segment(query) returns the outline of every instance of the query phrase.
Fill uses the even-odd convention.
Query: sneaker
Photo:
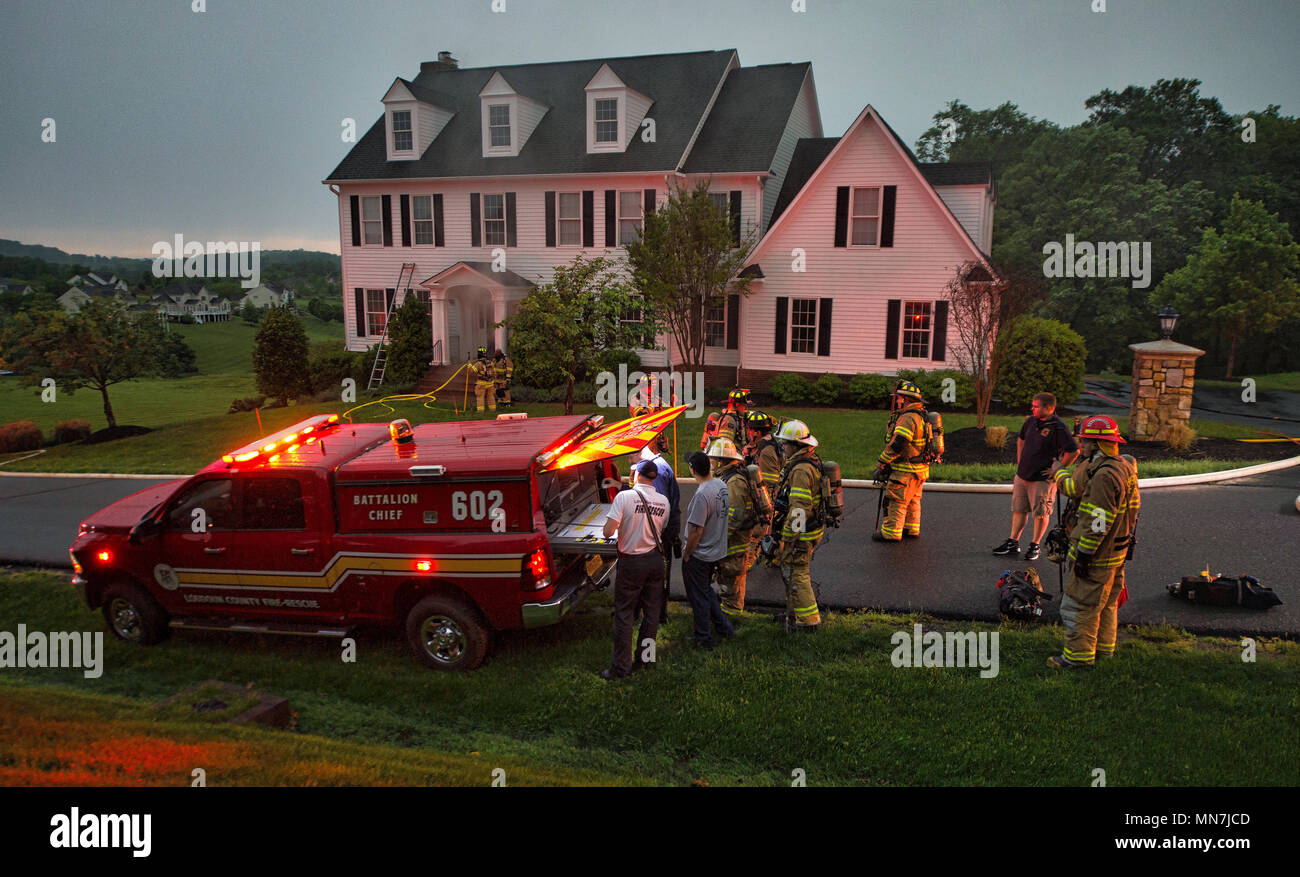
[[[1025,560],[1031,561],[1039,559],[1040,554],[1040,548],[1039,543],[1031,542],[1025,555]]]
[[[1001,544],[994,549],[992,553],[998,556],[1018,556],[1019,552],[1019,541],[1008,538]]]

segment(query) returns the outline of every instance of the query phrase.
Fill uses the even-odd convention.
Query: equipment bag
[[[1052,596],[1042,590],[1041,581],[1036,570],[1032,566],[1022,570],[1004,570],[996,585],[999,590],[999,610],[1003,615],[1023,620],[1038,620],[1042,614],[1042,600],[1051,600]]]
[[[1224,576],[1209,579],[1203,576],[1183,577],[1179,583],[1167,586],[1172,597],[1182,597],[1195,604],[1211,606],[1241,606],[1262,611],[1283,603],[1272,589],[1260,586],[1257,577],[1242,575],[1234,579]]]

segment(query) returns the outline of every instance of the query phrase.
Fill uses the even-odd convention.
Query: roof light
[[[431,560],[420,560],[415,562],[415,570],[422,572],[428,572],[432,570],[433,564]]]
[[[269,457],[269,462],[276,462],[284,452],[292,452],[301,447],[300,437],[312,432],[323,431],[338,424],[339,414],[318,416],[287,428],[293,431],[276,437],[252,450],[241,453],[231,452],[223,455],[221,459],[228,464],[252,460],[260,455],[275,455]],[[312,436],[302,443],[309,443],[316,440],[317,436]]]
[[[264,452],[268,453],[274,450],[277,446],[277,442],[272,442],[263,446],[261,450]]]
[[[233,458],[237,462],[244,462],[256,458],[259,454],[258,450],[237,455]]]

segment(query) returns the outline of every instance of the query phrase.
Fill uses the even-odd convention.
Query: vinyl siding
[[[811,69],[810,67],[772,161],[771,175],[764,187],[762,227],[764,233],[770,225],[771,214],[785,179],[797,142],[800,138],[823,137]]]
[[[987,247],[984,243],[985,210],[987,187],[981,185],[935,187],[935,190],[976,243],[987,253]]]
[[[629,145],[634,137],[638,136],[641,123],[653,101],[649,98],[638,94],[629,89],[626,94],[623,142],[625,148]]]
[[[540,103],[527,98],[521,95],[518,99],[517,109],[518,119],[517,141],[520,151],[524,148],[529,137],[547,111],[547,107]]]

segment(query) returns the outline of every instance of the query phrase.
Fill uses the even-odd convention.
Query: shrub
[[[1186,424],[1181,422],[1172,424],[1164,443],[1166,447],[1175,452],[1184,453],[1190,450],[1195,444],[1198,438],[1197,432]]]
[[[336,399],[342,392],[341,382],[348,377],[356,381],[358,389],[363,389],[368,382],[369,368],[374,354],[347,351],[337,341],[323,341],[312,344],[309,349],[308,372],[312,391],[317,394],[332,390]]]
[[[266,397],[264,396],[257,396],[233,400],[229,408],[227,413],[235,413],[243,411],[251,411],[263,407]]]
[[[1027,405],[1038,392],[1050,392],[1055,395],[1059,406],[1066,405],[1076,400],[1081,392],[1087,354],[1084,339],[1067,325],[1058,321],[1026,316],[1018,321],[1012,330],[1000,339],[1002,363],[994,393],[1004,404],[1014,407]]]
[[[992,449],[1000,450],[1004,448],[1006,443],[1008,429],[1003,426],[988,426],[985,430],[985,440],[986,446]]]
[[[620,364],[625,365],[628,373],[641,370],[641,361],[639,355],[633,351],[620,349],[609,349],[599,353],[596,364],[597,371],[607,371],[617,375]]]
[[[770,385],[770,392],[774,398],[783,403],[790,404],[796,404],[808,401],[811,393],[811,386],[807,380],[797,373],[780,373],[772,378]]]
[[[41,449],[44,439],[43,434],[39,427],[32,421],[16,421],[0,427],[0,452],[12,452]]]
[[[831,405],[836,403],[843,391],[843,381],[837,376],[833,374],[823,374],[809,387],[809,399],[816,404]]]
[[[54,429],[53,438],[53,443],[61,443],[84,440],[91,435],[91,427],[88,421],[81,420],[69,420],[57,424]]]
[[[855,375],[848,383],[848,395],[853,402],[862,408],[881,408],[888,407],[890,394],[894,383],[889,377],[878,374],[868,373]]]
[[[575,382],[573,393],[574,403],[591,404],[595,402],[596,389],[594,383],[586,381]],[[559,396],[555,401],[561,402],[564,400],[565,388],[561,386]]]
[[[928,370],[917,370],[901,369],[898,373],[898,379],[912,381],[921,389],[927,408],[942,406],[954,409],[970,408],[974,403],[974,385],[972,379],[963,372],[953,369]],[[944,381],[949,378],[955,382],[955,401],[945,402],[943,397]]]

